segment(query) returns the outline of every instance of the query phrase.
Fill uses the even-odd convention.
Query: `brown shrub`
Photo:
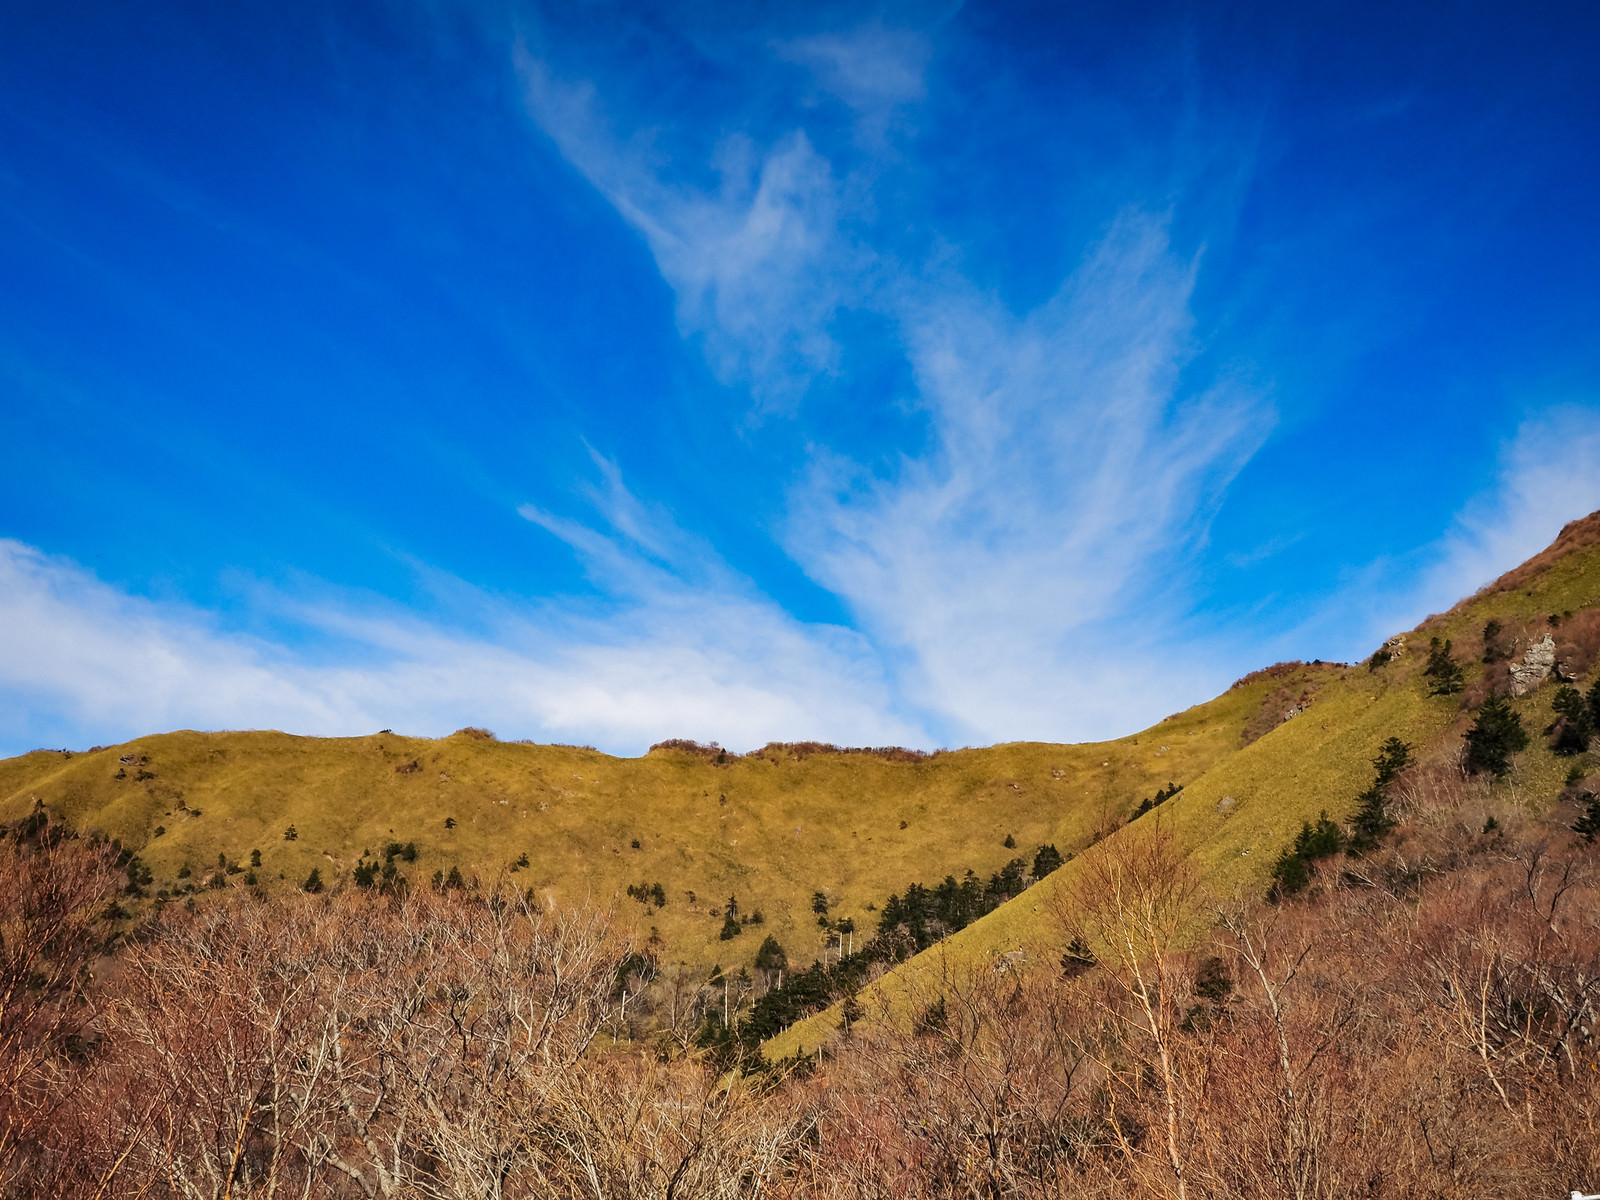
[[[674,738],[665,740],[651,745],[648,752],[665,751],[674,751],[714,760],[740,757],[735,753],[724,749],[716,742],[702,744],[694,740]]]
[[[1485,596],[1519,590],[1540,573],[1568,554],[1580,549],[1600,544],[1600,510],[1566,524],[1550,546],[1481,589],[1471,597],[1459,603],[1449,611],[1454,612]]]
[[[1229,687],[1229,691],[1244,687],[1259,681],[1282,678],[1295,674],[1308,665],[1299,659],[1280,662],[1252,671],[1236,680]]]
[[[930,752],[897,746],[873,747],[844,747],[829,743],[807,741],[791,743],[770,742],[757,753],[775,758],[785,756],[800,760],[818,754],[856,755],[879,758],[887,761],[920,762],[933,756]]]
[[[1265,697],[1260,708],[1241,731],[1241,747],[1249,745],[1281,724],[1302,712],[1311,702],[1317,689],[1316,685],[1309,684],[1297,687],[1289,686],[1279,687]]]
[[[1590,674],[1600,656],[1600,607],[1583,610],[1563,620],[1554,631],[1556,645],[1558,670],[1571,679],[1584,679]]]

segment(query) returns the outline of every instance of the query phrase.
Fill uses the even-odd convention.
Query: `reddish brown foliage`
[[[1290,660],[1276,663],[1250,672],[1232,683],[1228,690],[1235,690],[1263,680],[1279,679],[1299,673],[1308,665],[1300,660]]]
[[[887,761],[918,762],[933,757],[933,753],[899,746],[871,747],[843,747],[829,743],[809,741],[789,743],[770,742],[757,753],[773,758],[788,757],[799,760],[818,754],[856,755],[879,758]]]
[[[738,758],[737,754],[727,751],[715,743],[702,744],[690,739],[681,739],[675,738],[666,740],[651,745],[650,752],[663,750],[674,751],[711,759]]]
[[[1573,521],[1564,526],[1553,543],[1538,554],[1506,573],[1471,597],[1462,601],[1449,611],[1454,612],[1484,596],[1518,590],[1563,557],[1577,550],[1600,543],[1600,510],[1587,516]]]
[[[1299,712],[1303,711],[1311,702],[1317,690],[1317,684],[1312,683],[1300,685],[1279,687],[1265,697],[1260,708],[1241,731],[1241,746],[1248,746]]]
[[[9,984],[1,1014],[4,1195],[274,1198],[292,1196],[805,1198],[1151,1196],[1224,1198],[1562,1195],[1600,1182],[1600,854],[1564,827],[1498,810],[1498,829],[1483,833],[1489,792],[1437,764],[1408,773],[1396,799],[1408,817],[1384,852],[1324,865],[1306,899],[1278,906],[1205,898],[1163,830],[1085,855],[1078,886],[1056,913],[1074,969],[1007,956],[979,966],[934,962],[913,984],[912,1009],[867,1013],[810,1078],[738,1080],[686,1054],[676,991],[657,1000],[670,1037],[629,1048],[623,1006],[637,964],[602,912],[548,912],[521,896],[295,897],[166,911],[120,951],[95,991],[74,986],[105,935],[104,903],[117,879],[107,848],[69,839],[0,843],[0,918]]]

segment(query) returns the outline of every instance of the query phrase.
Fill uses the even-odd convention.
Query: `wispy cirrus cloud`
[[[1192,355],[1190,301],[1196,267],[1173,254],[1162,219],[1128,213],[1046,304],[1018,317],[956,281],[919,290],[903,313],[910,355],[935,434],[933,449],[889,478],[869,479],[835,462],[824,467],[798,491],[790,546],[816,576],[846,599],[868,629],[907,663],[904,685],[966,734],[982,738],[1110,735],[1170,710],[1170,688],[1192,694],[1207,677],[1195,654],[1175,659],[1159,628],[1183,614],[1175,588],[1186,553],[1226,484],[1270,429],[1271,413],[1256,395],[1225,380],[1194,396],[1182,389],[1182,370]]]
[[[932,49],[930,38],[924,31],[890,27],[876,21],[845,32],[831,31],[775,42],[774,50],[778,58],[809,70],[817,87],[848,105],[856,113],[858,137],[869,146],[880,147],[894,119],[907,106],[923,99],[926,92],[926,72]]]
[[[257,611],[343,649],[303,650],[229,630],[202,609],[134,596],[100,581],[79,565],[13,541],[0,541],[0,713],[6,714],[3,753],[19,752],[40,741],[108,741],[168,728],[274,728],[327,735],[351,735],[385,727],[434,736],[468,723],[488,724],[505,736],[589,742],[616,753],[634,753],[667,736],[713,737],[740,748],[796,737],[925,745],[926,730],[901,718],[874,656],[859,635],[845,629],[797,622],[728,573],[697,559],[698,580],[686,581],[630,524],[632,515],[616,506],[592,528],[573,522],[549,523],[612,588],[603,613],[575,603],[513,605],[457,586],[473,610],[461,623],[422,620],[403,611],[375,609],[369,597],[308,596],[260,590],[249,601]],[[676,538],[658,523],[652,536]]]
[[[1257,641],[1261,653],[1278,656],[1319,654],[1331,659],[1360,660],[1387,638],[1413,626],[1430,613],[1443,612],[1551,544],[1566,523],[1600,510],[1600,409],[1570,403],[1552,406],[1527,417],[1501,447],[1493,475],[1467,497],[1450,524],[1439,536],[1401,557],[1379,556],[1349,571],[1332,594],[1304,607],[1302,618]]]
[[[843,276],[871,273],[871,255],[849,241],[840,227],[839,194],[830,163],[801,129],[763,147],[737,132],[717,141],[709,163],[719,182],[713,191],[675,180],[654,152],[648,127],[625,137],[612,129],[591,83],[560,79],[549,63],[522,52],[518,57],[530,112],[567,158],[644,238],[662,274],[677,294],[679,329],[702,342],[709,362],[723,381],[748,386],[764,407],[793,404],[813,379],[837,368],[840,350],[829,325],[853,288]]]
[[[789,497],[780,547],[851,614],[852,628],[797,619],[663,506],[633,493],[616,463],[595,457],[596,482],[571,510],[545,500],[520,506],[530,537],[557,537],[583,565],[598,597],[504,601],[452,579],[439,618],[330,589],[261,588],[236,607],[305,636],[269,641],[196,608],[128,595],[76,564],[15,542],[0,542],[0,711],[15,751],[32,741],[101,741],[172,726],[268,726],[326,734],[394,727],[427,734],[482,722],[509,736],[588,742],[629,753],[670,735],[716,738],[741,749],[775,738],[926,745],[1019,738],[1072,739],[1120,734],[1214,692],[1264,657],[1336,653],[1446,605],[1548,542],[1563,521],[1600,503],[1600,419],[1588,408],[1529,421],[1509,446],[1498,481],[1464,509],[1457,527],[1404,565],[1375,563],[1304,614],[1214,618],[1195,634],[1194,554],[1229,483],[1273,429],[1265,394],[1203,359],[1209,332],[1195,318],[1200,259],[1172,234],[1183,184],[1154,189],[1144,206],[1118,192],[1101,232],[1058,277],[1007,291],[938,220],[939,198],[920,191],[960,181],[960,170],[920,171],[908,151],[937,74],[936,42],[927,32],[868,21],[852,29],[720,43],[722,51],[761,58],[744,72],[805,76],[794,100],[757,116],[678,112],[682,91],[663,87],[633,112],[558,54],[516,53],[527,112],[564,157],[642,240],[676,299],[676,321],[723,382],[749,391],[755,411],[804,416],[806,402],[846,379],[861,352],[841,316],[871,316],[877,355],[896,358],[913,385],[900,402],[916,430],[900,447],[858,446],[811,426],[806,466],[776,481]],[[1022,259],[1052,231],[1029,227],[1009,253]],[[1003,232],[1012,212],[978,212]]]
[[[800,127],[777,134],[760,160],[760,185],[695,192],[682,162],[668,175],[641,139],[616,136],[596,122],[593,90],[553,83],[549,67],[525,61],[531,112],[574,164],[647,239],[693,330],[705,330],[713,362],[747,371],[757,392],[793,389],[798,361],[819,372],[844,354],[827,330],[829,315],[844,307],[873,312],[890,322],[916,384],[915,408],[928,429],[927,448],[876,476],[825,441],[815,447],[815,467],[794,484],[784,546],[809,574],[842,599],[891,669],[898,690],[952,740],[1102,735],[1170,710],[1172,687],[1198,697],[1217,672],[1193,653],[1178,667],[1152,630],[1182,614],[1173,572],[1231,476],[1260,443],[1272,423],[1269,407],[1226,379],[1196,389],[1183,378],[1196,341],[1191,306],[1197,264],[1174,251],[1164,217],[1125,212],[1050,298],[1030,311],[1015,312],[962,275],[949,252],[919,265],[901,262],[895,245],[870,241],[871,179],[836,170]],[[868,26],[854,33],[789,40],[776,53],[811,70],[820,84],[870,115],[913,103],[923,94],[927,39]],[[806,186],[765,189],[768,175],[789,179],[802,159]],[[788,345],[830,345],[827,354],[775,353]],[[1157,696],[1147,686],[1159,676],[1169,685]]]
[[[1502,451],[1494,484],[1469,500],[1430,556],[1437,559],[1424,576],[1417,603],[1439,610],[1486,584],[1553,541],[1563,524],[1600,509],[1600,409],[1561,404],[1524,421]]]

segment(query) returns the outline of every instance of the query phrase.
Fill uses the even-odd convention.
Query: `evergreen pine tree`
[[[1484,626],[1482,637],[1484,648],[1482,659],[1484,663],[1489,664],[1500,660],[1506,657],[1505,649],[1498,643],[1503,629],[1502,623],[1497,619],[1491,618]]]
[[[1552,711],[1559,717],[1554,729],[1556,736],[1551,748],[1557,755],[1572,756],[1584,753],[1595,732],[1595,725],[1588,701],[1577,689],[1570,686],[1561,686],[1552,699]]]
[[[1379,841],[1394,828],[1395,822],[1387,810],[1385,793],[1382,788],[1375,784],[1360,795],[1358,809],[1351,823],[1349,847],[1353,853],[1364,854],[1374,849]]]
[[[1292,848],[1282,853],[1274,865],[1272,875],[1272,884],[1269,890],[1269,899],[1276,900],[1298,893],[1308,886],[1310,881],[1310,867]]]
[[[1073,938],[1066,948],[1060,961],[1064,978],[1072,978],[1083,973],[1095,966],[1097,961],[1087,942],[1079,935]]]
[[[755,965],[758,969],[769,970],[780,970],[787,968],[787,960],[786,955],[781,945],[773,935],[768,935],[758,950],[755,959]]]
[[[1466,767],[1472,773],[1490,772],[1497,777],[1505,777],[1510,771],[1510,755],[1526,748],[1529,739],[1518,715],[1505,697],[1493,692],[1479,709],[1474,726],[1465,736],[1467,744]]]
[[[1278,899],[1297,893],[1308,886],[1317,860],[1335,855],[1345,849],[1346,841],[1338,825],[1325,812],[1320,813],[1317,823],[1305,822],[1292,847],[1284,851],[1274,865],[1269,898]]]
[[[1304,861],[1311,862],[1337,854],[1345,848],[1345,838],[1337,824],[1323,811],[1315,824],[1305,823],[1296,839],[1294,850]]]
[[[1435,637],[1430,640],[1429,658],[1422,674],[1433,679],[1429,694],[1435,696],[1456,694],[1464,689],[1464,679],[1461,667],[1451,658],[1452,642],[1447,639],[1442,643]]]
[[[1600,834],[1600,797],[1589,793],[1583,815],[1571,828],[1582,835],[1588,843],[1593,843]]]
[[[1372,763],[1378,775],[1374,785],[1386,789],[1410,762],[1410,746],[1397,737],[1390,737],[1383,745]]]
[[[1375,772],[1374,782],[1360,797],[1357,811],[1352,820],[1348,848],[1356,854],[1370,852],[1397,824],[1387,810],[1387,793],[1389,787],[1410,762],[1410,746],[1397,737],[1390,737],[1373,761]]]
[[[1034,860],[1032,872],[1035,879],[1041,879],[1056,870],[1062,865],[1063,859],[1059,852],[1053,844],[1047,844],[1040,847]]]

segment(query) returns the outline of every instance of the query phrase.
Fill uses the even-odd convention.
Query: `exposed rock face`
[[[1554,637],[1547,633],[1540,641],[1529,647],[1522,660],[1509,666],[1513,695],[1520,697],[1535,689],[1547,679],[1555,667],[1556,651]]]

